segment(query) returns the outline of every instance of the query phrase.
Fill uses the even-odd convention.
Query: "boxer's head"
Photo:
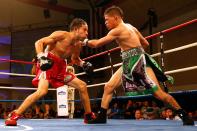
[[[88,34],[88,26],[86,22],[87,21],[83,21],[85,20],[78,18],[74,18],[76,19],[73,19],[70,25],[70,30],[71,32],[75,32],[75,33],[80,40],[85,40],[83,39],[87,38]]]
[[[121,8],[117,6],[112,6],[108,8],[107,8],[104,13],[105,23],[106,27],[110,30],[116,27],[120,22],[123,18],[123,12]]]

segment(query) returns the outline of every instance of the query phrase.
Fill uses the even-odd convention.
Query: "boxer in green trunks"
[[[122,84],[124,88],[127,95],[134,95],[152,93],[154,97],[166,103],[171,105],[175,110],[183,122],[183,125],[194,125],[194,122],[171,95],[163,91],[159,85],[159,81],[164,81],[168,79],[162,72],[159,67],[149,56],[149,55],[144,52],[143,48],[146,48],[149,44],[148,42],[135,27],[129,24],[123,22],[123,13],[122,9],[116,6],[113,6],[106,9],[104,13],[105,23],[106,27],[110,30],[108,34],[100,39],[88,40],[84,40],[83,45],[85,45],[94,48],[116,41],[120,48],[122,53],[121,53],[123,61],[123,66],[118,69],[113,75],[109,81],[105,84],[103,98],[102,96],[101,108],[97,118],[89,122],[90,124],[99,123],[106,123],[107,118],[106,113],[113,95],[113,91]]]

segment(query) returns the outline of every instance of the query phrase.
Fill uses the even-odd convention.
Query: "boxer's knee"
[[[87,92],[87,84],[84,82],[80,82],[79,86],[79,90],[81,93],[86,92]]]
[[[112,84],[106,83],[104,87],[104,92],[108,94],[111,94],[113,92],[114,88]]]
[[[44,96],[48,93],[48,90],[37,90],[36,93],[37,97],[40,98]]]

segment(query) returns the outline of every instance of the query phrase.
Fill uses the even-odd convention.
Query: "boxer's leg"
[[[153,71],[150,67],[146,67],[146,72],[148,76],[148,78],[149,78],[157,85],[158,89],[153,93],[154,97],[155,97],[160,100],[166,103],[171,105],[176,111],[181,119],[183,120],[183,124],[186,125],[194,125],[194,121],[190,118],[189,117],[186,112],[182,109],[181,108],[179,104],[177,102],[171,95],[167,93],[162,90],[156,77],[154,72]]]
[[[42,97],[47,94],[48,90],[49,83],[48,80],[41,78],[38,85],[38,88],[33,94],[29,95],[19,107],[19,108],[8,115],[10,116],[6,119],[5,124],[7,126],[16,126],[17,124],[17,122],[16,122],[22,113],[24,113],[27,108],[29,107],[35,102]]]
[[[90,101],[87,89],[87,84],[83,81],[79,79],[76,77],[74,79],[67,83],[67,85],[71,86],[79,90],[81,100],[83,104],[85,112],[84,117],[84,123],[88,123],[88,121],[94,119],[95,117],[93,113],[91,111]]]
[[[97,124],[95,123],[99,124],[106,123],[107,121],[107,110],[109,106],[109,104],[112,99],[114,89],[120,86],[121,85],[122,73],[122,67],[120,67],[114,74],[109,81],[105,84],[103,98],[102,96],[101,108],[97,117],[97,118],[89,122],[89,124]]]

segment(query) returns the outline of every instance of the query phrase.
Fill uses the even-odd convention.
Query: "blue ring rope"
[[[134,96],[123,96],[113,97],[113,99],[124,100],[132,99],[133,100],[145,99],[154,98],[152,94],[148,95],[144,95]],[[190,90],[186,91],[181,91],[168,93],[171,94],[173,96],[189,95],[196,95],[197,97],[197,90]],[[22,102],[25,100],[0,100],[0,102]],[[39,103],[46,102],[56,102],[56,100],[38,100],[37,102]],[[90,99],[90,101],[101,101],[102,98],[92,98],[94,99]],[[82,100],[70,100],[69,101],[79,102]]]

